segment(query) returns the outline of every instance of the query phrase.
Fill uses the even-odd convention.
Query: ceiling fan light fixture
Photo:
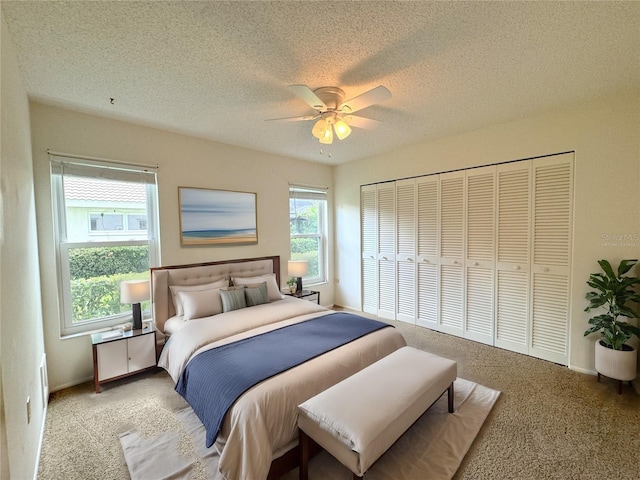
[[[322,136],[319,138],[319,142],[323,144],[332,144],[333,140],[333,133],[332,124],[331,120],[327,119],[326,122],[326,127],[324,131]]]
[[[312,134],[315,138],[320,139],[324,136],[326,130],[327,124],[327,120],[324,118],[320,118],[315,124],[312,130]]]
[[[340,140],[342,140],[349,136],[351,132],[351,128],[349,126],[344,120],[340,119],[335,123],[334,127],[336,135]]]

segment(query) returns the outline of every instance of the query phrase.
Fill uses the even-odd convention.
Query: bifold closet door
[[[362,310],[384,318],[401,320],[566,365],[568,361],[573,197],[573,152],[540,158],[361,187],[362,281]]]
[[[494,344],[494,283],[495,219],[495,166],[467,170],[466,175],[466,271],[465,279],[466,291],[464,337],[490,345]]]
[[[361,240],[362,244],[361,269],[361,275],[362,289],[361,294],[363,311],[375,315],[378,311],[378,297],[377,256],[378,252],[377,229],[377,189],[376,185],[367,185],[361,187]]]
[[[496,310],[495,345],[516,352],[528,354],[529,336],[529,295],[530,215],[531,181],[531,161],[497,165],[497,172],[496,265]]]
[[[415,324],[416,320],[416,245],[416,179],[411,179],[396,181],[396,262],[397,290],[396,319],[402,321]]]
[[[532,218],[533,238],[532,261],[532,284],[531,288],[532,304],[530,338],[530,355],[564,365],[568,365],[570,270],[572,237],[572,200],[573,196],[572,183],[573,153],[533,160],[533,207]]]
[[[417,270],[417,315],[416,324],[436,330],[438,324],[439,312],[439,241],[440,235],[439,206],[439,174],[416,178],[417,208],[417,254],[416,258]]]
[[[465,248],[465,171],[440,174],[440,191],[439,214],[440,220],[439,297],[440,303],[438,329],[446,333],[463,337],[463,319],[465,315],[464,301],[465,297],[464,270]]]
[[[388,319],[395,319],[396,311],[396,288],[397,284],[395,254],[396,248],[396,221],[395,198],[395,181],[377,185],[377,232],[378,244],[377,267],[378,289],[378,316]]]

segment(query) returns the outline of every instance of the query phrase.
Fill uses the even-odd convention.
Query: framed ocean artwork
[[[178,187],[180,215],[181,246],[202,245],[256,244],[258,240],[257,231],[257,195],[253,193],[200,188]]]

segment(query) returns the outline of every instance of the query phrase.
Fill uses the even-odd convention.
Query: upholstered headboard
[[[221,279],[233,277],[247,277],[275,273],[277,285],[280,286],[280,256],[276,256],[219,261],[197,264],[159,267],[151,269],[151,279],[152,309],[156,328],[164,334],[164,323],[176,313],[171,297],[169,286],[174,285],[196,285],[210,283]]]

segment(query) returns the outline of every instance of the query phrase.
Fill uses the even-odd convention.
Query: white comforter
[[[406,344],[402,336],[393,328],[384,328],[293,368],[255,386],[240,397],[227,413],[220,433],[213,448],[217,449],[220,455],[219,468],[224,479],[255,479],[266,478],[272,461],[293,447],[297,441],[297,405],[327,388]],[[290,297],[279,301],[196,320],[191,320],[170,338],[164,348],[158,365],[166,369],[176,382],[190,358],[204,350],[332,312],[311,302]]]

